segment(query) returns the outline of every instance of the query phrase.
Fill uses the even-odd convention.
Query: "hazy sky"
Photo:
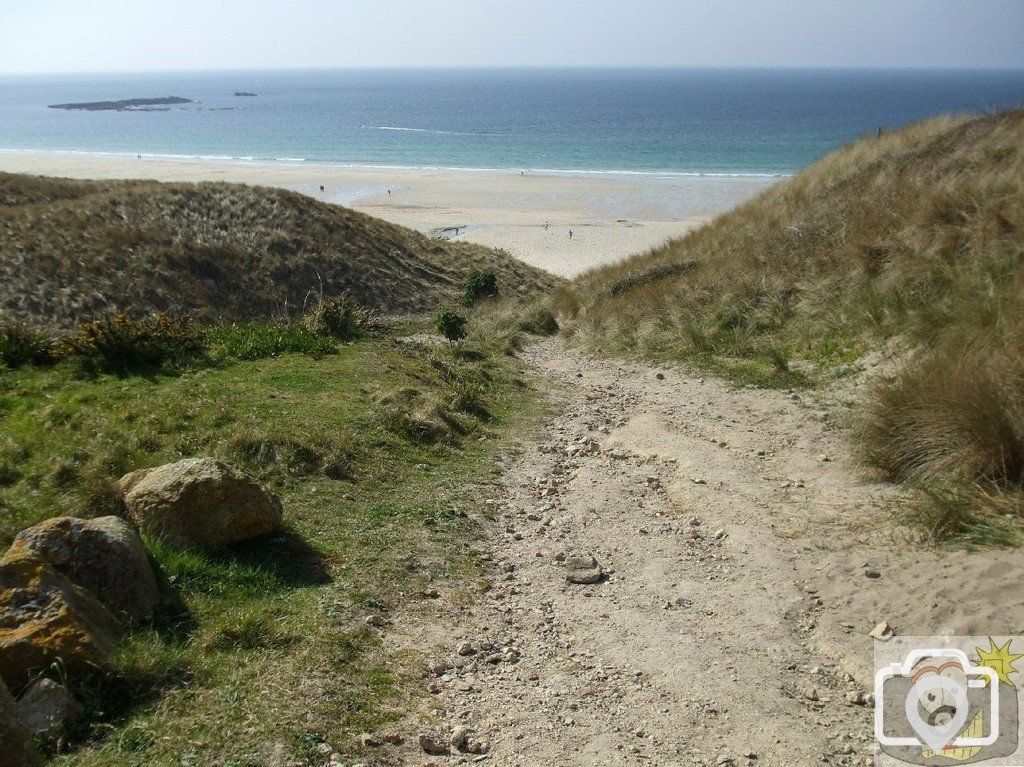
[[[0,72],[84,72],[257,68],[509,65],[610,65],[1024,67],[1024,0],[0,0]]]

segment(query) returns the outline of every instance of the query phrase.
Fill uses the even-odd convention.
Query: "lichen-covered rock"
[[[108,516],[89,520],[66,517],[51,518],[23,531],[16,536],[11,549],[27,548],[42,556],[59,571],[91,592],[121,621],[139,621],[151,615],[159,602],[159,591],[155,575],[139,535],[129,523],[119,517]]]
[[[73,674],[101,663],[120,638],[122,630],[118,622],[95,596],[60,573],[41,556],[27,549],[9,550],[0,560],[0,677],[12,691],[19,691],[27,684],[34,672],[50,665],[59,659],[66,671]]]
[[[19,711],[24,722],[34,735],[53,736],[63,731],[83,714],[83,707],[66,688],[49,679],[43,678],[34,682],[17,701]]]
[[[280,524],[282,516],[281,504],[277,497],[262,484],[244,475],[235,468],[212,458],[191,458],[151,469],[141,470],[122,477],[118,484],[123,496],[128,515],[142,532],[179,546],[196,546],[206,549],[214,549],[274,531]]]
[[[0,764],[4,767],[34,767],[40,763],[40,758],[35,746],[33,735],[23,720],[14,699],[4,684],[0,681]]]

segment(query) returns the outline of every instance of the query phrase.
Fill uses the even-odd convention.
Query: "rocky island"
[[[236,91],[234,94],[235,97],[256,97],[257,95],[256,93],[240,91]]]
[[[101,111],[142,111],[149,107],[153,107],[195,103],[190,99],[174,96],[169,97],[147,98],[139,98],[114,101],[104,101],[56,104],[48,105],[48,108],[70,110]]]

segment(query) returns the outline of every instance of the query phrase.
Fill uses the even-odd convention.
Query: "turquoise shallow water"
[[[385,166],[785,176],[839,146],[881,126],[893,127],[944,112],[974,112],[1024,105],[1024,72],[648,69],[499,69],[475,70],[307,71],[127,75],[83,77],[0,77],[0,149],[95,152],[245,160]],[[48,109],[47,104],[172,95],[187,97],[198,102],[160,112],[76,112]],[[234,97],[236,90],[258,93],[255,98]]]

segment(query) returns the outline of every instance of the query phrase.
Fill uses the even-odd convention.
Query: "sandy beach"
[[[304,163],[286,164],[237,163],[43,152],[0,152],[0,171],[92,179],[128,178],[167,181],[226,181],[286,188],[425,232],[505,249],[514,257],[566,277],[650,249],[743,202],[776,182],[769,178],[418,169],[362,168]]]

